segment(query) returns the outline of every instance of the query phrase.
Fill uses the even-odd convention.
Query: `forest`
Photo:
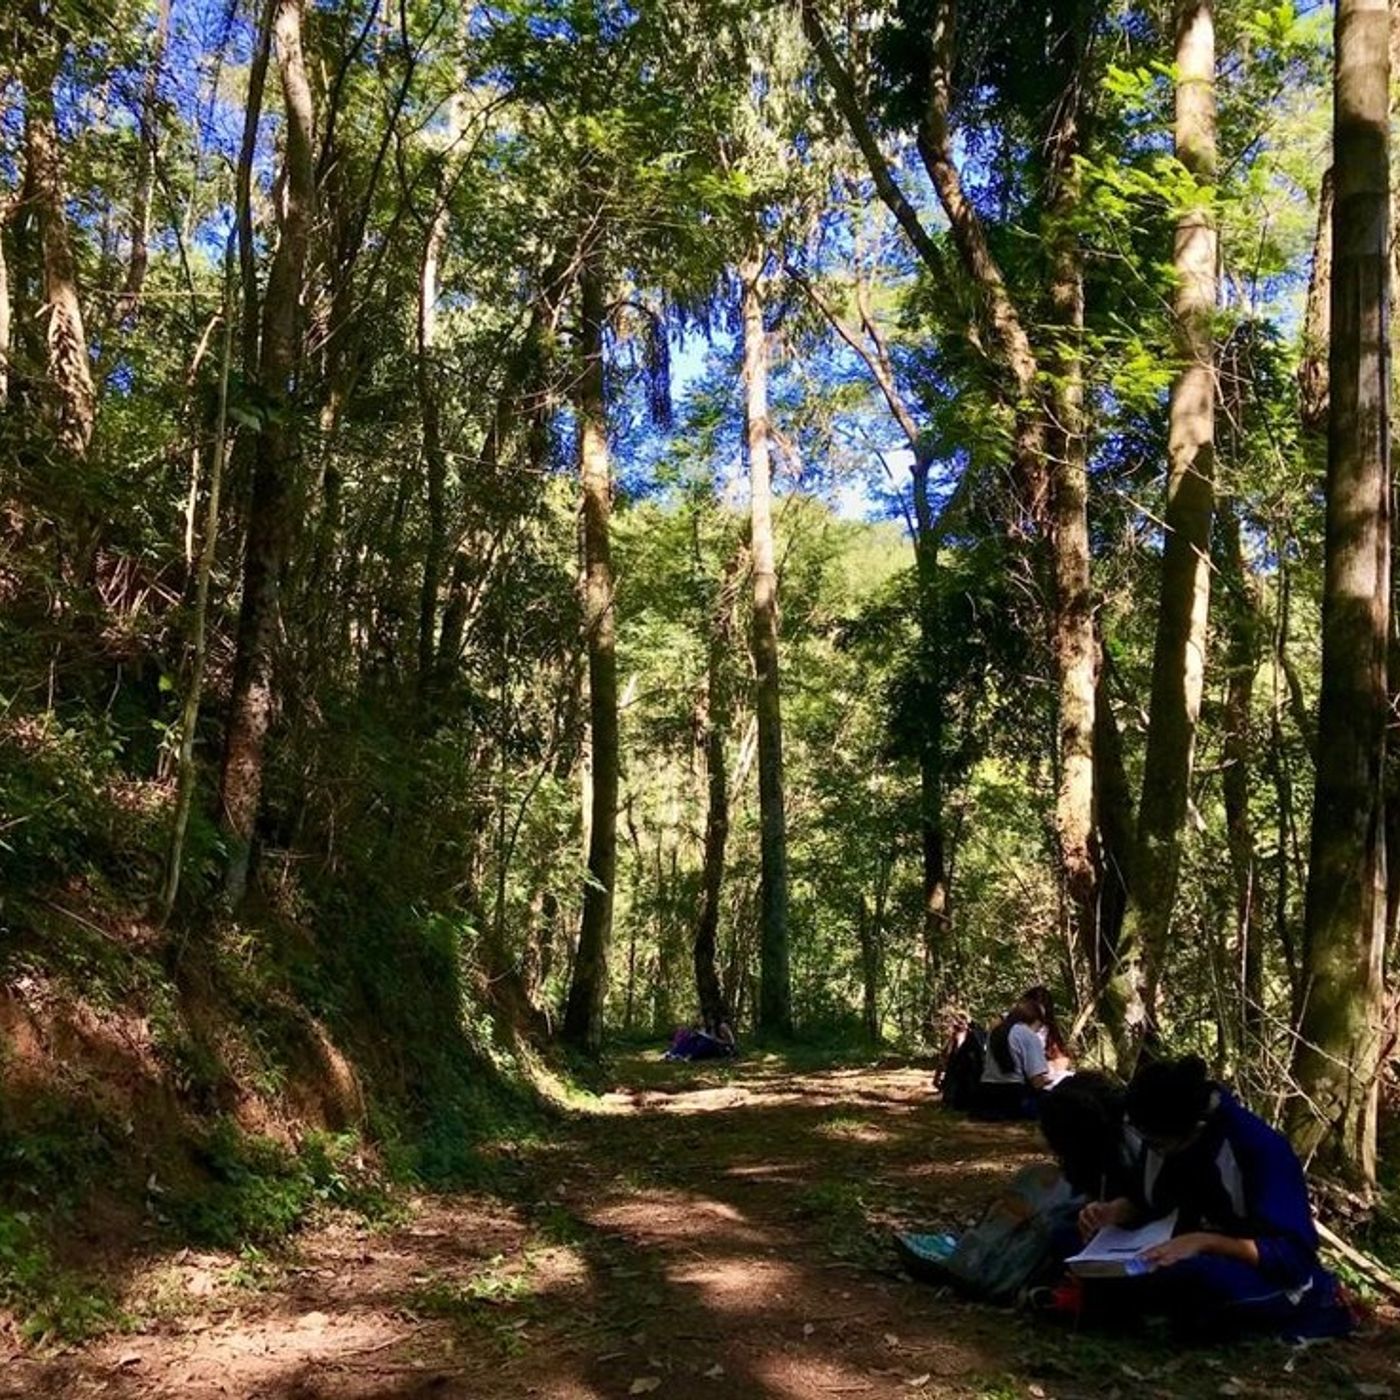
[[[1348,0],[11,0],[0,13],[0,1313],[29,1366],[14,1393],[190,1394],[103,1338],[150,1330],[192,1248],[225,1261],[213,1289],[282,1288],[290,1242],[334,1213],[393,1229],[407,1192],[493,1193],[606,1273],[545,1190],[564,1154],[630,1171],[672,1149],[658,1119],[613,1150],[596,1115],[689,1084],[730,1112],[724,1071],[654,1063],[677,1026],[732,1027],[755,1112],[730,1146],[811,1131],[851,1148],[850,1180],[877,1170],[839,1076],[861,1072],[948,1148],[927,1076],[954,1023],[989,1023],[1029,985],[1050,987],[1073,1059],[1125,1083],[1140,1066],[1189,1053],[1293,1145],[1333,1226],[1365,1249],[1360,1287],[1400,1296],[1400,1092],[1394,976],[1400,908],[1400,623],[1392,606],[1391,300],[1400,260],[1390,152],[1400,70],[1400,5]],[[526,1285],[489,1272],[413,1295],[489,1352]],[[843,1259],[899,1211],[848,1181],[793,1182]],[[843,1386],[757,1366],[718,1383],[704,1355],[693,1393],[816,1395]],[[376,1375],[296,1391],[291,1371],[243,1376],[249,1395],[408,1395]],[[579,1376],[539,1395],[645,1394],[671,1367],[651,1360],[620,1384]],[[829,1116],[799,1129],[774,1106],[797,1083]],[[45,1349],[93,1340],[92,1372],[46,1370]],[[925,1394],[1006,1394],[964,1367]],[[449,1394],[518,1393],[477,1376]]]

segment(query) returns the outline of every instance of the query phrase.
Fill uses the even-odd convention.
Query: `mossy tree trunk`
[[[1198,196],[1178,218],[1174,248],[1176,337],[1180,364],[1172,386],[1169,405],[1167,498],[1146,755],[1138,813],[1136,875],[1118,951],[1112,1003],[1121,1010],[1123,1055],[1129,1059],[1154,1022],[1176,895],[1204,678],[1210,586],[1210,546],[1214,491],[1214,414],[1216,381],[1212,322],[1216,307],[1217,235],[1212,208],[1216,161],[1214,14],[1211,0],[1179,0],[1175,7],[1176,157],[1196,183]]]
[[[1304,1006],[1293,1069],[1302,1095],[1294,1101],[1289,1127],[1300,1150],[1368,1182],[1375,1180],[1378,1067],[1382,1015],[1386,870],[1383,801],[1388,696],[1386,663],[1390,607],[1389,325],[1389,18],[1386,0],[1339,0],[1335,16],[1333,261],[1330,304],[1329,423],[1319,736],[1304,936]]]
[[[768,395],[768,355],[761,286],[763,256],[756,251],[741,265],[745,418],[751,499],[751,539],[753,586],[752,650],[755,674],[755,705],[758,722],[758,760],[760,807],[760,971],[759,1024],[766,1033],[789,1037],[792,1023],[788,912],[789,891],[780,686],[778,588],[773,524]]]
[[[603,276],[596,264],[586,261],[580,277],[581,338],[576,401],[579,429],[582,494],[583,602],[585,642],[588,660],[590,765],[587,867],[580,932],[563,1027],[564,1038],[580,1048],[595,1054],[602,1044],[617,863],[617,819],[620,763],[614,586],[610,539],[611,485],[605,398],[604,326],[607,310]]]
[[[283,198],[278,202],[279,236],[264,296],[257,372],[263,403],[257,438],[244,561],[243,588],[220,792],[223,822],[230,853],[226,882],[229,898],[236,904],[245,893],[255,826],[263,785],[265,740],[274,710],[273,655],[284,571],[295,543],[300,441],[295,426],[294,392],[301,346],[301,303],[316,192],[313,149],[314,113],[303,42],[304,0],[278,0],[274,28],[285,115]]]

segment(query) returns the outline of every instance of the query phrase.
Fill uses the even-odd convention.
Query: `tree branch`
[[[864,157],[877,191],[909,239],[918,256],[935,277],[946,277],[948,271],[943,253],[923,224],[917,212],[900,187],[865,115],[853,80],[834,49],[817,13],[816,0],[800,0],[802,24],[835,97],[836,103]]]
[[[1023,399],[1034,393],[1037,365],[1030,341],[999,266],[991,252],[981,220],[965,194],[952,151],[950,119],[952,51],[955,20],[955,0],[942,0],[936,11],[933,28],[928,105],[917,136],[918,149],[949,222],[955,244],[965,268],[983,298],[1001,356]]]
[[[789,278],[798,285],[841,338],[862,361],[875,381],[916,457],[921,457],[920,434],[912,413],[895,384],[891,366],[882,342],[877,339],[877,348],[873,349],[855,328],[843,319],[828,299],[818,291],[807,276],[791,264],[785,264],[785,270]],[[865,326],[870,329],[868,319]]]

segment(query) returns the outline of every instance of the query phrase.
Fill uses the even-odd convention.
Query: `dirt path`
[[[407,1221],[381,1232],[334,1225],[304,1236],[284,1261],[184,1254],[153,1264],[134,1289],[141,1330],[47,1361],[16,1354],[0,1374],[0,1396],[292,1400],[523,1397],[575,1400],[655,1394],[662,1400],[727,1397],[1060,1397],[1400,1395],[1400,1342],[1385,1320],[1363,1340],[1296,1350],[1270,1342],[1239,1352],[1185,1354],[1061,1331],[1008,1313],[966,1305],[899,1276],[883,1242],[888,1224],[955,1225],[970,1217],[1003,1177],[1036,1152],[1031,1130],[964,1124],[929,1103],[924,1073],[906,1068],[829,1070],[800,1074],[757,1062],[710,1072],[635,1062],[599,1114],[588,1115],[506,1161],[519,1205],[467,1195],[417,1200]]]

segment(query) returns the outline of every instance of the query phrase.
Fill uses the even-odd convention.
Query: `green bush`
[[[123,741],[103,716],[84,715],[82,724],[66,725],[51,713],[39,716],[8,717],[0,732],[0,876],[7,891],[36,887],[83,872],[117,877],[129,884],[134,870],[152,876],[158,871],[166,820],[165,808],[152,798],[152,790],[132,782],[121,764]]]
[[[39,1236],[29,1213],[0,1209],[0,1303],[21,1314],[20,1334],[30,1342],[78,1342],[103,1332],[123,1321],[119,1309],[105,1290],[57,1266]]]

